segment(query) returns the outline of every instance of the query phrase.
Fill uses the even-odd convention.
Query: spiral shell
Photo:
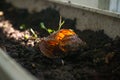
[[[70,51],[75,51],[79,49],[81,48],[79,47],[85,46],[85,42],[83,42],[73,30],[69,29],[62,29],[60,30],[59,30],[54,33],[53,33],[47,37],[43,38],[40,43],[39,47],[41,51],[46,57],[51,58],[56,58],[63,57],[69,54],[70,53],[66,53]]]

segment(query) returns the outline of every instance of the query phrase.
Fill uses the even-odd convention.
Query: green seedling
[[[55,30],[48,28],[47,29],[42,21],[40,24],[40,28],[45,30],[50,34],[54,32],[55,32]],[[60,30],[62,26],[65,22],[66,21],[62,21],[62,17],[60,16],[59,24],[58,29],[59,30]],[[31,34],[32,32],[33,37],[37,39],[38,37],[34,30],[31,28],[30,27]],[[22,30],[26,28],[25,24],[22,24],[20,27],[21,31]],[[26,39],[29,39],[31,37],[28,35],[24,35],[25,40]]]
[[[35,32],[32,28],[30,28],[30,32],[31,32],[33,36],[30,36],[26,34],[25,36],[24,34],[24,37],[26,40],[30,38],[30,37],[34,38],[38,38],[37,34]],[[19,28],[22,30],[26,29],[26,25],[24,24],[22,24]]]
[[[31,32],[33,36],[30,36],[26,34],[25,36],[24,34],[24,37],[26,40],[30,38],[32,38],[37,39],[38,37],[34,30],[31,28],[30,27],[30,32]]]
[[[60,30],[62,26],[65,22],[66,21],[62,21],[62,17],[60,16],[59,24],[58,29],[59,30]]]
[[[26,34],[25,36],[24,34],[24,37],[26,40],[29,39],[30,36]]]
[[[55,30],[48,28],[47,29],[42,21],[40,24],[40,27],[45,30],[50,34],[54,32],[55,32]]]
[[[55,32],[55,30],[48,28],[47,29],[42,21],[40,24],[40,27],[45,30],[50,34],[54,32]],[[60,16],[59,24],[58,29],[59,31],[63,25],[65,22],[66,21],[62,21],[62,17]]]
[[[22,30],[24,30],[26,28],[25,24],[22,24],[22,26],[21,24],[19,28]]]
[[[31,27],[30,30],[33,35],[33,37],[37,38],[38,36],[37,35]]]

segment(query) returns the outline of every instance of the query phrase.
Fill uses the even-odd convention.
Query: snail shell
[[[54,33],[53,33],[47,37],[43,38],[42,39],[40,43],[39,47],[41,51],[46,57],[51,58],[60,58],[65,56],[69,54],[70,53],[66,53],[70,51],[75,51],[81,48],[81,47],[86,45],[86,43],[82,41],[74,31],[70,29],[62,29],[60,30],[59,30]]]

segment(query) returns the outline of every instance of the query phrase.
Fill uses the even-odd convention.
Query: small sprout
[[[55,32],[55,30],[48,28],[47,29],[42,21],[40,24],[40,27],[45,30],[50,34],[54,32]],[[58,29],[59,30],[60,30],[62,26],[65,22],[66,21],[62,21],[62,17],[60,16],[59,24]]]
[[[54,30],[53,30],[49,28],[47,29],[48,33],[52,33],[56,31]]]
[[[58,30],[60,30],[62,26],[65,22],[66,21],[62,21],[62,17],[60,15],[59,25]]]
[[[41,28],[46,30],[47,28],[45,26],[43,22],[41,22],[40,25]]]
[[[25,36],[24,34],[24,37],[26,40],[29,39],[30,36],[26,34]]]
[[[37,35],[31,27],[30,30],[34,37],[37,38],[38,36]]]
[[[45,30],[50,34],[54,32],[56,31],[54,30],[49,28],[47,29],[42,21],[40,24],[41,28]]]
[[[26,28],[25,24],[22,24],[19,28],[22,30]]]

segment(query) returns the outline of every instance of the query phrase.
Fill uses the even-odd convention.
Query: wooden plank
[[[37,80],[34,76],[29,73],[18,64],[11,58],[7,55],[5,54],[7,53],[3,52],[0,48],[0,80]]]

